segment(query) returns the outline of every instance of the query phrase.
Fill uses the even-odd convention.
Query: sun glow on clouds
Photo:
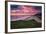
[[[38,8],[35,8],[34,6],[27,6],[27,5],[11,5],[11,12],[10,15],[11,15],[11,21],[16,21],[16,20],[23,20],[27,18],[35,15],[40,12],[41,9],[39,11],[39,7]],[[41,8],[41,7],[40,8]]]
[[[19,6],[18,9],[11,10],[11,15],[15,15],[13,16],[18,15],[34,15],[38,13],[39,12],[35,9],[33,8],[35,7],[27,6]]]

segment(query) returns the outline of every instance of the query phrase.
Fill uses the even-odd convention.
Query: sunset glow
[[[16,9],[12,10],[11,11],[11,15],[15,16],[16,15],[34,15],[38,13],[38,11],[32,7],[23,6],[19,7],[22,9],[14,10]]]

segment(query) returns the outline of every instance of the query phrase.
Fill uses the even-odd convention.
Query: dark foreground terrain
[[[20,20],[18,21],[11,21],[11,29],[15,29],[22,28],[37,28],[41,27],[41,23],[36,22],[35,20],[31,20],[25,21]]]

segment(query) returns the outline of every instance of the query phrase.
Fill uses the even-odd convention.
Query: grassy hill
[[[36,22],[35,20],[31,20],[25,21],[20,20],[18,21],[11,21],[11,29],[15,29],[22,28],[36,28],[41,27],[41,23]]]

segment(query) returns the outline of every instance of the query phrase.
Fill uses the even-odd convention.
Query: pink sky
[[[38,10],[37,10],[32,7],[30,7],[22,6],[21,8],[23,9],[19,10],[11,10],[11,15],[15,16],[16,15],[34,15],[38,13]]]
[[[36,14],[39,13],[39,10],[37,10],[33,7],[29,6],[31,7],[25,6],[21,6],[21,10],[11,10],[11,14],[12,18],[11,19],[12,21],[17,20],[23,20]]]

